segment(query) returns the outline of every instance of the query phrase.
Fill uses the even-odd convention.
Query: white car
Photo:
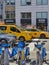
[[[0,42],[3,40],[5,40],[6,43],[9,42],[7,43],[16,42],[17,38],[17,37],[11,34],[1,33],[0,34]]]

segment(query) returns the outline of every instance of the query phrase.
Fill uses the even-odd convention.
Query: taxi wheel
[[[25,38],[24,37],[20,37],[19,40],[21,41],[25,41]]]
[[[40,37],[41,39],[45,39],[47,37],[43,34],[41,34]]]

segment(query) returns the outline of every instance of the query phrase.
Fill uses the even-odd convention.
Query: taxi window
[[[31,31],[38,31],[35,29],[31,29]]]
[[[25,29],[28,31],[33,31],[34,32],[39,30],[33,29]]]
[[[21,32],[19,30],[14,27],[10,27],[10,30],[14,32]]]
[[[6,30],[8,28],[5,26],[0,26],[0,30]]]

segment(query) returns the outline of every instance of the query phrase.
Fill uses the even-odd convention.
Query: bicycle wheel
[[[43,65],[42,58],[41,53],[40,55],[40,51],[37,51],[37,56],[36,65]]]
[[[37,58],[36,61],[36,65],[39,65],[39,53],[38,50],[36,54]]]
[[[1,54],[0,56],[0,65],[1,63]]]

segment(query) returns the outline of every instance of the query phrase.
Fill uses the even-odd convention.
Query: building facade
[[[0,21],[3,21],[3,19],[4,7],[3,0],[0,0]]]
[[[5,11],[4,10],[5,14],[4,13],[5,17],[4,15],[4,21],[8,23],[8,22],[12,22],[15,23],[15,0],[6,0],[4,1]]]
[[[15,0],[0,0],[0,20],[1,22],[10,23],[11,22],[15,24]]]
[[[16,24],[20,26],[27,25],[34,25],[38,28],[40,29],[49,30],[49,0],[15,0],[15,12],[16,18],[15,16],[16,22]]]

